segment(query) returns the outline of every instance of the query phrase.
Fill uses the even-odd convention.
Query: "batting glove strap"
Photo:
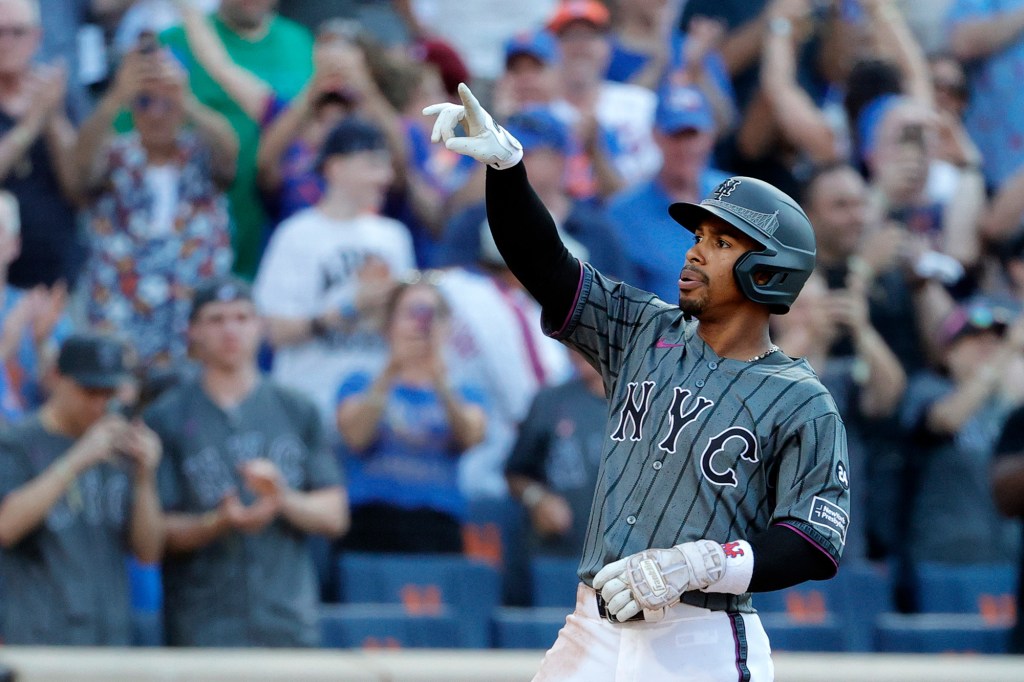
[[[705,592],[711,592],[740,595],[748,591],[752,576],[754,563],[754,556],[752,548],[748,542],[741,540],[728,542],[720,546],[724,557],[724,569],[722,575],[719,579],[700,589]]]
[[[625,575],[630,591],[638,604],[645,610],[661,609],[676,603],[684,592],[703,589],[721,580],[725,571],[725,556],[722,546],[710,540],[700,540],[695,542],[686,543],[667,549],[650,549],[631,556],[626,560]]]

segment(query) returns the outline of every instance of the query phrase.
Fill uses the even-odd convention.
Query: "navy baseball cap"
[[[521,55],[531,56],[544,64],[551,64],[557,62],[559,58],[559,51],[556,39],[549,32],[543,31],[525,32],[515,35],[506,42],[505,49],[505,62],[506,68],[512,59]]]
[[[67,338],[62,345],[58,354],[57,365],[58,372],[63,376],[70,378],[79,386],[90,389],[117,389],[131,376],[127,361],[127,348],[119,341],[109,336],[97,334],[76,334]]]
[[[655,116],[655,125],[660,132],[670,135],[688,129],[711,133],[715,128],[714,116],[707,98],[698,88],[687,86],[670,86],[661,89]]]
[[[504,128],[522,144],[524,152],[528,152],[539,149],[548,149],[564,155],[569,155],[571,151],[571,135],[568,126],[556,117],[547,107],[534,107],[508,117]]]
[[[345,155],[370,151],[384,151],[388,150],[386,136],[377,126],[357,116],[348,116],[336,125],[328,134],[321,148],[316,168],[321,168],[327,157],[337,155]]]
[[[189,318],[190,322],[194,321],[203,307],[210,303],[217,302],[231,302],[241,300],[253,301],[251,285],[236,277],[227,276],[206,281],[197,286],[193,294]]]

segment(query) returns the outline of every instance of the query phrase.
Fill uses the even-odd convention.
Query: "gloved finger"
[[[618,576],[624,572],[626,564],[626,559],[621,559],[604,566],[595,576],[593,582],[593,588],[596,590],[601,590],[605,583],[612,578]]]
[[[422,110],[422,114],[426,116],[432,116],[437,114],[449,107],[454,105],[449,103],[439,103],[437,104],[429,105]]]
[[[617,594],[610,600],[606,601],[606,607],[608,611],[614,615],[616,615],[630,603],[636,603],[631,592],[627,590]]]
[[[440,117],[445,117],[445,123],[441,129],[441,137],[442,141],[446,142],[454,135],[455,129],[459,122],[464,116],[464,108],[460,107],[454,107],[443,113]]]
[[[483,127],[487,114],[475,96],[464,83],[460,83],[458,87],[458,91],[464,107],[466,111],[467,121],[472,125]]]
[[[624,622],[634,616],[642,610],[640,605],[635,601],[630,601],[620,610],[614,615],[619,622]]]
[[[458,119],[458,111],[461,107],[450,106],[439,113],[435,121],[431,136],[432,142],[438,142],[445,140],[451,136]]]
[[[613,578],[606,582],[600,593],[603,599],[608,602],[617,595],[628,590],[628,585],[622,578],[620,574],[620,576]]]

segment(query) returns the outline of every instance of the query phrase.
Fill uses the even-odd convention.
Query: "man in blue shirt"
[[[636,274],[632,282],[665,300],[676,300],[678,296],[679,259],[693,244],[693,235],[685,230],[680,230],[665,208],[673,202],[697,202],[729,176],[725,173],[709,166],[716,133],[712,110],[705,96],[697,88],[676,86],[663,89],[660,93],[655,120],[654,138],[662,153],[662,166],[654,178],[614,197],[609,205],[608,213],[618,230]]]

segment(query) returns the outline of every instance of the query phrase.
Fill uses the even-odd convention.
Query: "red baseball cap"
[[[585,21],[599,28],[604,29],[610,24],[610,14],[608,9],[603,3],[596,0],[564,0],[548,23],[548,29],[554,33],[558,34],[570,23],[574,21]]]

